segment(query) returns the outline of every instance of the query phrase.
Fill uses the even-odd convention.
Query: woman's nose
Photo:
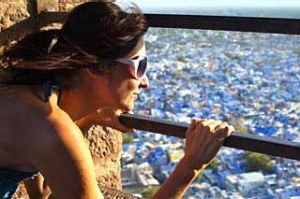
[[[141,77],[140,83],[140,87],[143,88],[148,88],[149,86],[149,81],[147,76],[145,73],[145,75]]]

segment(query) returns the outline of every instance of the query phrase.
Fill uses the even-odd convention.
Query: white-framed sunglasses
[[[141,56],[139,56],[133,59],[125,58],[120,58],[116,59],[116,61],[122,64],[129,66],[133,66],[134,67],[129,67],[130,73],[137,79],[139,79],[144,76],[147,70],[147,63],[148,57],[145,55]]]

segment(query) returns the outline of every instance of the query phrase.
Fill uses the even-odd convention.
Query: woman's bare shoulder
[[[20,153],[16,154],[24,157],[35,152],[35,150],[41,151],[43,150],[37,148],[42,147],[45,151],[51,142],[51,147],[49,150],[55,149],[55,146],[66,144],[74,139],[82,141],[82,137],[80,129],[75,124],[69,116],[69,115],[59,108],[58,106],[43,102],[40,98],[24,88],[15,87],[9,88],[2,88],[0,90],[4,92],[0,96],[0,104],[1,108],[0,117],[0,122],[1,128],[0,135],[6,139],[0,139],[0,154],[3,146],[9,147]],[[9,153],[9,151],[3,151],[3,153]]]
[[[52,129],[55,127],[64,126],[68,126],[68,129],[76,128],[76,126],[69,116],[62,110],[57,106],[53,106],[52,104],[43,102],[41,98],[30,91],[30,89],[22,87],[6,87],[0,86],[0,92],[2,92],[0,96],[0,104],[1,108],[0,117],[0,123],[4,130],[2,133],[6,133],[12,136],[23,136],[28,137],[35,138],[35,136],[39,137],[41,135],[45,136],[49,131],[55,132],[55,130],[60,130],[61,128]]]
[[[0,96],[0,104],[1,108],[0,115],[0,123],[1,127],[0,136],[5,139],[0,139],[0,166],[10,167],[27,171],[39,171],[43,168],[48,171],[48,165],[52,165],[53,161],[63,161],[60,155],[64,152],[69,156],[79,157],[86,153],[78,153],[78,151],[74,144],[78,144],[79,148],[83,146],[84,148],[84,139],[80,130],[66,113],[57,106],[41,101],[37,96],[33,95],[28,92],[21,89],[13,88],[12,89],[8,88]]]
[[[27,139],[27,142],[32,142],[30,146],[28,144],[26,151],[26,156],[30,158],[30,163],[35,167],[37,171],[41,172],[49,184],[54,194],[58,198],[71,198],[70,195],[78,192],[79,195],[84,193],[88,190],[92,190],[93,195],[98,195],[99,191],[96,183],[92,159],[87,145],[81,131],[67,113],[62,110],[57,106],[51,106],[49,107],[44,107],[34,115],[34,119],[38,122],[30,129],[34,130],[30,134],[31,138]],[[82,190],[82,193],[78,191],[75,190]]]

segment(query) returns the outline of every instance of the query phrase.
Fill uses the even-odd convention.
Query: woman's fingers
[[[196,127],[196,120],[193,119],[191,122],[191,123],[188,128],[186,132],[186,137],[187,135],[188,137],[187,133],[188,134],[193,131],[194,131],[194,130]]]
[[[223,122],[219,120],[207,120],[199,122],[199,124],[198,128],[204,128],[208,131],[212,133],[214,133],[220,125],[224,123],[225,122]]]
[[[222,123],[222,121],[212,120],[206,120],[204,121],[199,121],[198,120],[197,125],[194,131],[194,134],[192,135],[193,139],[198,140],[196,141],[202,142],[206,141],[207,142],[211,139],[213,134],[217,131]]]
[[[225,127],[220,129],[215,132],[214,137],[215,143],[218,144],[222,145],[225,140],[228,136],[228,128],[227,126]]]
[[[222,141],[223,140],[224,140],[234,132],[234,127],[230,125],[227,124],[227,123],[223,123],[221,124],[217,126],[216,126],[215,130],[216,128],[215,136],[217,139]]]
[[[229,128],[225,131],[227,132],[227,130],[230,135],[234,130],[234,128],[226,122],[225,122],[218,120],[204,120],[199,121],[195,120],[196,122],[196,126],[195,130],[200,131],[204,129],[209,132],[214,134],[215,133],[221,129],[225,129],[223,128],[227,127]]]
[[[186,141],[190,144],[193,142],[203,143],[207,143],[211,142],[216,143],[223,143],[223,142],[234,130],[234,128],[226,122],[223,122],[219,120],[200,120],[202,121],[197,120],[193,120],[190,126],[187,131],[186,137],[188,140]]]
[[[200,169],[204,166],[208,164],[217,153],[225,140],[234,130],[234,128],[226,122],[218,120],[193,120],[188,129],[186,135],[185,156],[191,163],[192,168],[196,169]]]

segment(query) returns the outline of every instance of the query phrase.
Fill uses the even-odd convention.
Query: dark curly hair
[[[146,18],[135,4],[123,11],[116,3],[100,2],[88,2],[80,5],[73,9],[69,14],[66,21],[61,29],[39,31],[27,36],[5,52],[0,58],[0,82],[10,84],[30,84],[43,83],[52,79],[63,81],[74,74],[79,68],[88,67],[97,67],[104,63],[106,64],[113,63],[116,58],[124,57],[133,51],[147,30],[148,26]]]

